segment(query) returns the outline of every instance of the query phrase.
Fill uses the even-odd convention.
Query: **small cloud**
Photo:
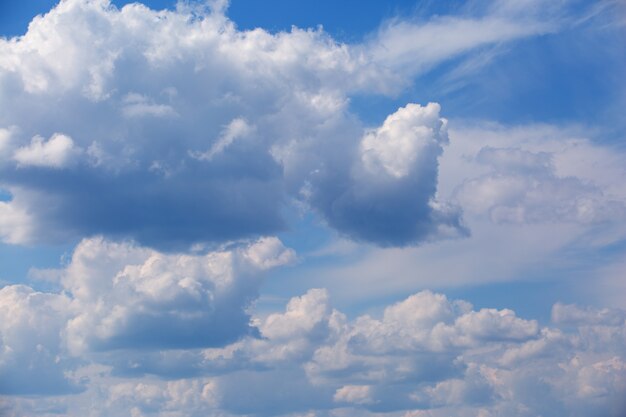
[[[371,395],[371,387],[367,385],[347,385],[337,389],[333,398],[335,402],[343,402],[355,404],[369,404],[373,402]]]
[[[32,138],[30,145],[18,148],[13,155],[13,159],[18,162],[18,166],[24,167],[29,166],[53,168],[58,169],[67,167],[74,163],[77,156],[81,151],[80,148],[75,147],[74,142],[71,137],[60,133],[55,133],[47,142],[42,136],[36,136]]]
[[[155,103],[147,97],[143,95],[135,93],[128,93],[123,100],[122,112],[125,118],[137,118],[149,116],[152,117],[172,117],[177,115],[176,111],[169,105]]]

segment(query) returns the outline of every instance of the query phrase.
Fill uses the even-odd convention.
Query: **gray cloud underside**
[[[0,220],[0,237],[7,242],[61,241],[93,234],[131,238],[156,247],[186,247],[195,242],[216,242],[271,233],[287,227],[281,213],[294,200],[300,200],[322,216],[329,225],[348,237],[387,246],[402,246],[466,233],[461,224],[459,209],[435,200],[439,156],[448,139],[438,107],[398,109],[383,126],[371,129],[349,111],[351,93],[395,94],[423,69],[470,50],[498,42],[531,36],[548,31],[545,21],[519,26],[512,21],[520,14],[487,9],[484,18],[471,17],[436,21],[424,25],[393,21],[363,45],[339,44],[321,30],[302,30],[273,34],[260,29],[240,31],[224,15],[224,6],[213,5],[213,10],[153,11],[137,3],[118,10],[106,1],[68,0],[32,22],[25,36],[0,41],[0,187],[12,194],[11,202],[0,202],[0,212],[7,221]],[[400,171],[383,163],[395,154],[407,156]],[[428,40],[443,32],[449,33],[434,52]],[[415,65],[405,65],[410,56]]]

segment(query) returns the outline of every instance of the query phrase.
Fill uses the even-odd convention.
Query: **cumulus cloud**
[[[66,167],[73,162],[73,158],[80,151],[75,148],[72,138],[63,134],[55,133],[49,140],[45,141],[43,137],[37,136],[33,137],[29,145],[18,148],[15,152],[13,157],[17,162],[20,167],[28,166],[57,168],[57,169]]]
[[[97,238],[82,241],[76,248],[62,278],[63,286],[71,293],[74,316],[67,324],[68,347],[75,352],[129,348],[157,349],[162,348],[187,348],[225,345],[256,331],[250,324],[250,317],[246,310],[258,291],[260,271],[291,262],[294,257],[293,251],[285,248],[277,239],[266,238],[243,249],[210,252],[205,255],[169,255],[124,243],[113,243]]]
[[[435,199],[438,158],[447,139],[444,121],[436,104],[403,106],[379,127],[371,129],[350,111],[350,97],[357,93],[392,93],[408,83],[421,66],[439,62],[475,47],[542,33],[541,25],[513,25],[510,14],[491,19],[436,20],[423,26],[407,22],[410,36],[398,36],[406,27],[396,21],[362,45],[340,44],[321,30],[297,29],[273,34],[261,29],[241,31],[225,15],[226,3],[219,7],[180,7],[175,11],[155,11],[136,3],[118,9],[106,1],[66,0],[46,14],[33,19],[25,36],[0,41],[0,114],[0,127],[18,132],[12,135],[13,163],[1,164],[3,186],[12,186],[32,219],[30,235],[7,232],[2,235],[20,236],[19,241],[65,240],[94,234],[130,238],[157,248],[182,248],[200,242],[217,242],[269,234],[285,228],[284,208],[298,199],[323,216],[329,225],[350,238],[386,246],[411,245],[464,233],[458,209]],[[449,32],[451,45],[432,57],[431,38]],[[423,49],[407,49],[407,45],[423,45]],[[40,168],[56,168],[43,174]]]
[[[476,161],[489,167],[492,172],[477,178],[470,179],[460,186],[457,196],[463,207],[478,213],[485,213],[495,222],[513,222],[520,223],[566,221],[587,223],[609,221],[626,216],[626,207],[622,201],[605,196],[601,189],[593,184],[587,183],[574,176],[561,177],[556,174],[552,161],[552,155],[544,152],[537,153],[517,148],[501,148],[483,147],[476,156]]]
[[[227,345],[246,336],[258,337],[258,329],[252,325],[248,308],[257,295],[263,271],[295,261],[295,253],[275,238],[265,238],[249,244],[203,254],[187,255],[165,254],[130,243],[115,243],[99,238],[84,239],[75,249],[66,268],[53,272],[62,288],[62,293],[42,293],[23,285],[10,285],[0,289],[0,369],[5,377],[0,384],[0,394],[61,394],[85,389],[86,377],[81,376],[79,367],[88,365],[91,353],[106,357],[106,351],[182,349]]]
[[[13,200],[6,202],[0,200],[0,236],[4,242],[18,244],[27,242],[32,238],[34,230],[34,221],[27,211],[27,209],[20,204],[20,200]]]
[[[544,414],[556,410],[565,415],[585,417],[594,413],[618,417],[624,409],[623,394],[626,389],[626,339],[624,311],[595,309],[555,304],[552,323],[542,327],[535,321],[519,317],[511,310],[475,309],[467,302],[427,291],[420,292],[387,307],[379,318],[365,315],[350,319],[332,307],[326,290],[316,289],[289,301],[284,311],[253,319],[262,337],[247,337],[227,346],[202,349],[172,349],[162,345],[159,351],[133,355],[133,349],[86,356],[93,364],[73,371],[74,378],[82,375],[89,384],[81,395],[66,398],[68,415],[83,415],[93,409],[92,404],[102,404],[102,413],[142,413],[136,415],[200,415],[204,413],[266,415],[302,415],[312,411],[316,415],[377,415],[408,416],[471,415],[525,417]],[[54,320],[55,325],[28,328],[32,338],[39,338],[46,350],[59,342],[60,323],[72,319],[71,315],[60,316],[59,311],[73,312],[66,296],[36,293],[25,287],[5,287],[1,294],[21,294],[20,298],[55,300],[58,309],[39,320]],[[122,373],[109,370],[128,360],[144,371],[128,379]],[[67,369],[69,352],[57,349],[59,369]],[[172,372],[183,367],[194,370],[186,375]],[[167,367],[154,366],[159,356]],[[164,320],[162,331],[170,332],[168,321]],[[30,402],[18,400],[19,406],[28,408]],[[18,305],[14,301],[4,303],[7,309]],[[3,329],[10,329],[13,322],[5,320]],[[97,361],[105,361],[107,366],[98,368]],[[2,330],[5,341],[11,330]],[[19,321],[26,309],[14,316]]]
[[[0,394],[14,396],[0,403],[0,415],[182,416],[231,415],[310,417],[384,416],[388,417],[590,415],[621,417],[626,409],[626,314],[621,310],[555,304],[550,324],[518,316],[512,309],[482,308],[429,291],[421,291],[384,308],[382,314],[346,314],[334,308],[329,291],[315,288],[287,302],[284,311],[253,312],[262,280],[269,270],[301,260],[276,237],[260,237],[287,227],[283,214],[291,203],[311,210],[346,238],[388,246],[408,246],[466,234],[461,208],[476,226],[477,240],[451,240],[423,249],[368,249],[372,262],[352,271],[359,279],[359,292],[395,291],[396,269],[403,270],[412,291],[426,281],[490,279],[516,262],[509,243],[518,238],[534,254],[558,249],[593,225],[618,223],[624,216],[623,156],[585,140],[520,140],[528,131],[496,128],[450,133],[440,105],[408,103],[392,113],[378,126],[369,126],[350,111],[353,94],[393,94],[429,67],[472,50],[550,31],[556,27],[538,13],[554,14],[538,1],[498,1],[471,16],[435,18],[427,22],[391,20],[361,45],[339,44],[321,29],[270,33],[261,29],[241,31],[226,16],[227,1],[214,1],[198,7],[180,4],[175,11],[153,11],[138,3],[117,9],[106,0],[63,0],[48,14],[35,18],[24,37],[0,40],[0,192],[0,239],[10,244],[83,238],[60,270],[31,270],[30,279],[53,279],[61,291],[47,294],[24,285],[8,285],[0,289]],[[494,248],[491,266],[474,253]],[[354,279],[342,275],[341,283],[356,294]],[[600,246],[620,238],[598,237]],[[446,274],[432,272],[439,259]],[[579,173],[580,165],[604,167]]]
[[[353,238],[391,246],[414,244],[429,239],[462,235],[467,233],[461,223],[460,212],[457,208],[440,203],[435,199],[438,165],[438,158],[447,142],[446,120],[439,116],[440,108],[438,104],[431,103],[426,106],[411,104],[399,109],[385,120],[382,126],[364,134],[359,144],[358,157],[346,170],[345,164],[315,172],[305,188],[305,195],[311,205],[321,211],[331,226]]]
[[[346,90],[358,89],[387,78],[345,45],[338,44],[322,31],[298,29],[273,35],[263,30],[239,31],[223,14],[223,7],[210,10],[187,8],[158,12],[136,3],[118,10],[107,1],[65,0],[47,14],[36,18],[23,37],[0,41],[0,93],[3,103],[13,103],[2,108],[0,126],[16,126],[21,134],[11,137],[19,170],[3,163],[3,184],[24,187],[22,199],[34,220],[33,229],[43,222],[49,226],[30,235],[31,241],[99,234],[129,237],[154,246],[187,247],[194,243],[263,235],[285,227],[281,212],[290,197],[285,191],[283,167],[271,154],[270,147],[293,140],[332,141],[340,138],[356,147],[361,127],[347,117],[341,104],[346,102]],[[328,113],[337,111],[336,122],[326,126]],[[33,168],[56,167],[56,172],[43,174]],[[254,140],[242,140],[254,127]],[[64,132],[45,141],[39,137]],[[65,170],[71,160],[76,165],[72,171]],[[70,150],[86,149],[82,156]],[[320,164],[329,156],[321,155]]]
[[[454,202],[463,212],[463,222],[472,233],[463,239],[450,239],[419,247],[356,249],[347,252],[353,257],[350,263],[316,265],[303,272],[309,286],[329,288],[336,299],[348,303],[362,302],[382,296],[398,297],[417,287],[439,289],[534,279],[537,267],[556,279],[569,280],[565,287],[574,289],[592,303],[623,308],[623,263],[621,257],[607,258],[626,236],[625,221],[626,187],[622,179],[626,174],[626,155],[619,147],[601,143],[596,132],[575,126],[533,125],[509,126],[483,122],[461,122],[457,120],[449,123],[449,143],[440,157],[437,181],[437,198]],[[347,253],[336,244],[327,246],[323,254],[329,258]],[[610,263],[597,262],[599,255]]]

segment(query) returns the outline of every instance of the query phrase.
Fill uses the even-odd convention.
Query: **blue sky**
[[[3,2],[0,13],[0,414],[11,416],[183,416],[390,417],[603,415],[621,417],[626,409],[626,186],[626,127],[622,110],[626,102],[626,9],[618,1],[358,1],[284,1],[131,2],[99,0]]]

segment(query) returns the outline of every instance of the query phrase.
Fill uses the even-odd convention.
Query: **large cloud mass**
[[[225,240],[271,233],[286,227],[281,211],[294,199],[301,200],[324,217],[331,226],[350,237],[386,245],[404,245],[461,231],[458,212],[434,200],[438,158],[448,137],[437,104],[421,107],[412,103],[393,114],[378,128],[369,130],[347,109],[351,92],[392,92],[400,77],[364,50],[335,42],[321,30],[302,30],[273,34],[260,29],[239,32],[216,5],[213,11],[195,8],[156,12],[136,3],[118,10],[106,1],[65,0],[47,14],[33,19],[25,36],[0,41],[0,127],[4,133],[0,143],[2,185],[14,198],[0,206],[0,213],[22,219],[10,224],[0,223],[0,236],[10,242],[46,241],[96,234],[131,238],[157,247],[185,247],[195,242]]]
[[[64,275],[69,280],[77,271],[110,275],[110,270],[119,270],[112,283],[135,287],[127,296],[135,299],[133,304],[112,299],[111,291],[87,304],[80,304],[93,288],[87,283],[75,288],[66,280],[69,296],[36,292],[24,286],[5,287],[0,293],[3,302],[1,334],[4,342],[0,363],[4,374],[13,375],[11,389],[0,385],[4,393],[54,393],[70,391],[72,385],[81,384],[84,392],[56,399],[13,399],[11,409],[18,415],[27,415],[31,410],[60,407],[65,415],[253,415],[370,416],[495,416],[526,417],[553,414],[587,417],[592,415],[621,416],[626,407],[623,394],[626,390],[626,313],[622,310],[601,310],[561,304],[553,306],[552,322],[547,326],[519,317],[512,310],[476,309],[469,303],[424,290],[387,307],[380,317],[364,315],[351,319],[332,307],[327,291],[317,288],[289,301],[284,311],[253,318],[257,337],[240,328],[240,340],[229,344],[230,336],[204,341],[201,332],[220,334],[220,324],[208,322],[203,330],[198,325],[196,342],[190,344],[184,332],[187,324],[197,325],[219,312],[219,292],[199,310],[194,303],[180,304],[176,300],[203,292],[201,281],[188,272],[200,266],[210,281],[223,282],[224,275],[214,279],[216,263],[224,273],[230,264],[214,258],[226,253],[212,253],[204,257],[176,259],[177,273],[160,270],[159,253],[139,248],[130,250],[132,258],[121,260],[118,250],[130,248],[94,240],[81,243]],[[266,250],[277,243],[263,241],[230,256],[253,263],[254,253],[274,253],[265,260],[284,258],[284,250]],[[159,334],[168,334],[178,345],[147,337],[143,327],[151,322],[150,307],[156,303],[161,305]],[[40,366],[19,368],[14,360],[22,353]],[[84,257],[97,252],[108,255],[100,265]],[[76,321],[89,320],[89,325],[77,330]],[[36,383],[43,376],[59,385]],[[112,258],[122,262],[114,268]]]

